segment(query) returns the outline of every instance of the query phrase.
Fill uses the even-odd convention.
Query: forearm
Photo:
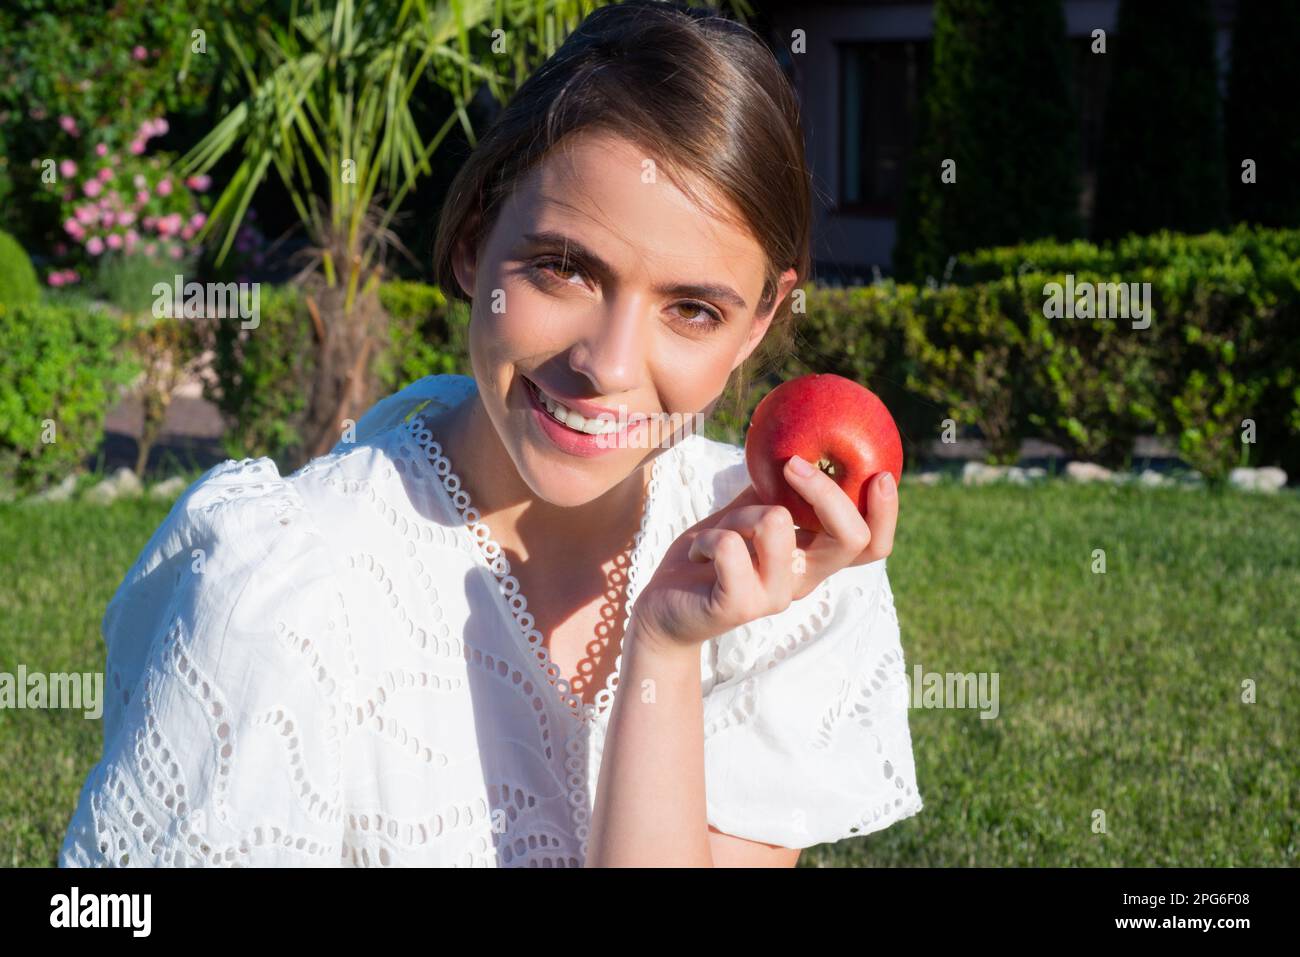
[[[643,640],[634,624],[624,638],[618,691],[610,715],[595,800],[586,866],[713,867],[706,816],[700,652],[698,647],[668,649]]]

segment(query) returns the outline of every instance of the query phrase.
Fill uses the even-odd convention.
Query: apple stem
[[[834,477],[835,469],[833,464],[828,457],[822,456],[817,463],[817,467],[822,471],[829,476]]]

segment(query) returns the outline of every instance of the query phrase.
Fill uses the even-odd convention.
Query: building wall
[[[772,11],[771,18],[775,43],[789,45],[794,30],[804,30],[807,52],[784,57],[801,101],[807,154],[813,173],[815,218],[814,225],[814,257],[818,279],[829,283],[871,281],[874,268],[888,274],[897,225],[893,216],[839,208],[842,106],[840,96],[841,43],[932,38],[932,3],[898,3],[896,2],[823,3]],[[1067,0],[1064,7],[1069,38],[1089,38],[1094,29],[1114,30],[1119,0]],[[1220,83],[1225,83],[1231,24],[1235,3],[1231,0],[1214,0],[1214,12],[1219,24]],[[1091,185],[1085,180],[1082,202],[1087,210],[1091,203]]]

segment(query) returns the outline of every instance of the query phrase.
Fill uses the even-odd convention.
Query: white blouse
[[[428,376],[376,404],[358,424],[356,438],[283,478],[268,457],[217,464],[187,490],[143,549],[107,608],[103,623],[107,654],[103,755],[88,776],[60,851],[60,866],[582,866],[618,666],[592,704],[583,704],[552,664],[507,561],[419,412],[458,404],[477,389],[468,376]],[[868,834],[921,811],[907,716],[910,695],[885,561],[842,569],[783,612],[734,630],[701,645],[707,821],[725,833],[793,849]],[[626,610],[674,538],[731,500],[749,482],[742,449],[695,434],[658,455],[627,575]]]

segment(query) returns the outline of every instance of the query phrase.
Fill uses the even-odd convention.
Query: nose
[[[646,334],[648,326],[643,317],[644,301],[638,296],[628,296],[610,300],[605,308],[591,311],[591,326],[570,351],[570,366],[587,378],[598,395],[612,396],[635,389],[639,383],[647,352]]]

